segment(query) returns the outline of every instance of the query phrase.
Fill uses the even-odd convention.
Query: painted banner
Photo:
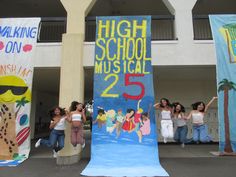
[[[155,110],[153,109],[154,99],[153,81],[151,59],[151,20],[150,16],[122,16],[118,17],[97,17],[96,43],[95,50],[94,87],[93,129],[92,133],[91,160],[81,175],[94,176],[168,176],[168,174],[161,166],[159,162],[155,117]]]
[[[40,20],[39,18],[20,18],[10,19],[6,18],[4,19],[0,19],[0,166],[16,166],[28,157],[30,149],[30,129],[29,120],[31,97],[31,90],[33,71],[33,56],[37,39],[38,27]]]
[[[222,155],[232,154],[236,155],[236,110],[235,112],[236,104],[236,15],[209,15],[213,37],[214,38],[217,57],[217,75],[218,97],[219,133],[219,150]]]

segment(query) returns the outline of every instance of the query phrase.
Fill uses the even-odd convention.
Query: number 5
[[[138,82],[132,82],[130,81],[130,77],[144,77],[144,74],[125,74],[125,86],[134,85],[135,85],[141,88],[141,93],[138,95],[130,95],[126,93],[123,93],[124,98],[132,99],[134,100],[138,100],[142,98],[143,98],[143,97],[145,94],[145,88],[143,84],[144,83]]]

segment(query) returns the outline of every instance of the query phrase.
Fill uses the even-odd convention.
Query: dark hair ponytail
[[[167,98],[161,98],[160,103],[160,107],[163,108],[164,108],[164,105],[162,103],[163,100],[166,101],[168,107],[172,107],[171,103],[170,102]]]
[[[185,112],[185,107],[181,104],[179,102],[176,102],[172,103],[172,105],[174,109],[174,113],[178,112],[176,110],[176,108],[179,104],[181,108],[180,112],[184,112],[183,113]]]
[[[73,101],[71,102],[70,111],[75,111],[77,107],[77,105],[80,103],[76,101]]]
[[[193,110],[197,110],[198,107],[201,103],[203,106],[203,110],[199,111],[202,112],[206,111],[205,110],[205,103],[201,101],[197,102],[196,102],[191,105]]]
[[[75,111],[77,109],[77,105],[81,104],[84,109],[84,105],[81,103],[76,101],[72,101],[71,105],[69,110],[71,111]]]
[[[55,110],[58,109],[60,110],[60,115],[62,116],[66,114],[65,111],[66,110],[58,106],[53,107],[50,111],[49,109],[49,114],[52,119],[55,115]]]

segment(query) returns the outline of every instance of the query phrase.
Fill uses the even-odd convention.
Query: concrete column
[[[194,39],[193,29],[192,14],[192,10],[197,0],[163,0],[163,1],[172,14],[175,15],[175,36],[178,40],[178,44],[176,47],[175,55],[176,59],[175,59],[177,64],[184,63],[188,63],[190,58],[191,58],[195,57],[192,55],[194,50],[195,50]]]
[[[71,102],[75,100],[80,102],[84,102],[84,81],[83,58],[83,45],[85,34],[85,18],[86,14],[91,7],[95,2],[95,0],[61,0],[61,1],[67,12],[67,33],[63,34],[62,43],[61,73],[60,80],[60,89],[59,102],[60,106],[69,108]],[[61,150],[57,159],[57,164],[72,164],[77,162],[80,160],[81,150],[81,146],[75,148],[71,146],[70,139],[70,126],[71,125],[67,124],[65,134],[66,134],[65,141],[65,147]]]
[[[163,1],[169,10],[174,16],[175,14],[175,28],[176,36],[178,39],[179,43],[183,43],[187,44],[192,43],[194,37],[193,32],[192,12],[192,10],[197,0],[163,0]]]
[[[79,33],[84,34],[85,21],[85,17],[93,6],[95,4],[96,0],[61,0],[62,3],[67,12],[67,34],[70,33]]]

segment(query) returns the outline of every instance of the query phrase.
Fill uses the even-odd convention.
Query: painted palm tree
[[[236,38],[235,32],[236,26],[236,24],[228,24],[223,26],[225,29],[225,31],[227,46],[229,58],[230,63],[236,63],[236,62],[232,56],[231,54],[230,47],[230,43],[231,43],[229,35],[230,35],[232,40],[235,40]]]
[[[20,100],[16,100],[16,108],[18,108],[15,114],[15,116],[16,118],[19,111],[22,106],[26,106],[24,105],[30,102],[27,100],[26,101],[26,97],[22,97]]]
[[[224,116],[225,132],[225,144],[224,151],[227,153],[231,153],[233,152],[230,140],[230,131],[229,122],[228,105],[229,95],[229,91],[232,90],[236,91],[236,84],[226,79],[223,79],[223,80],[219,82],[218,92],[223,91],[224,93]]]

